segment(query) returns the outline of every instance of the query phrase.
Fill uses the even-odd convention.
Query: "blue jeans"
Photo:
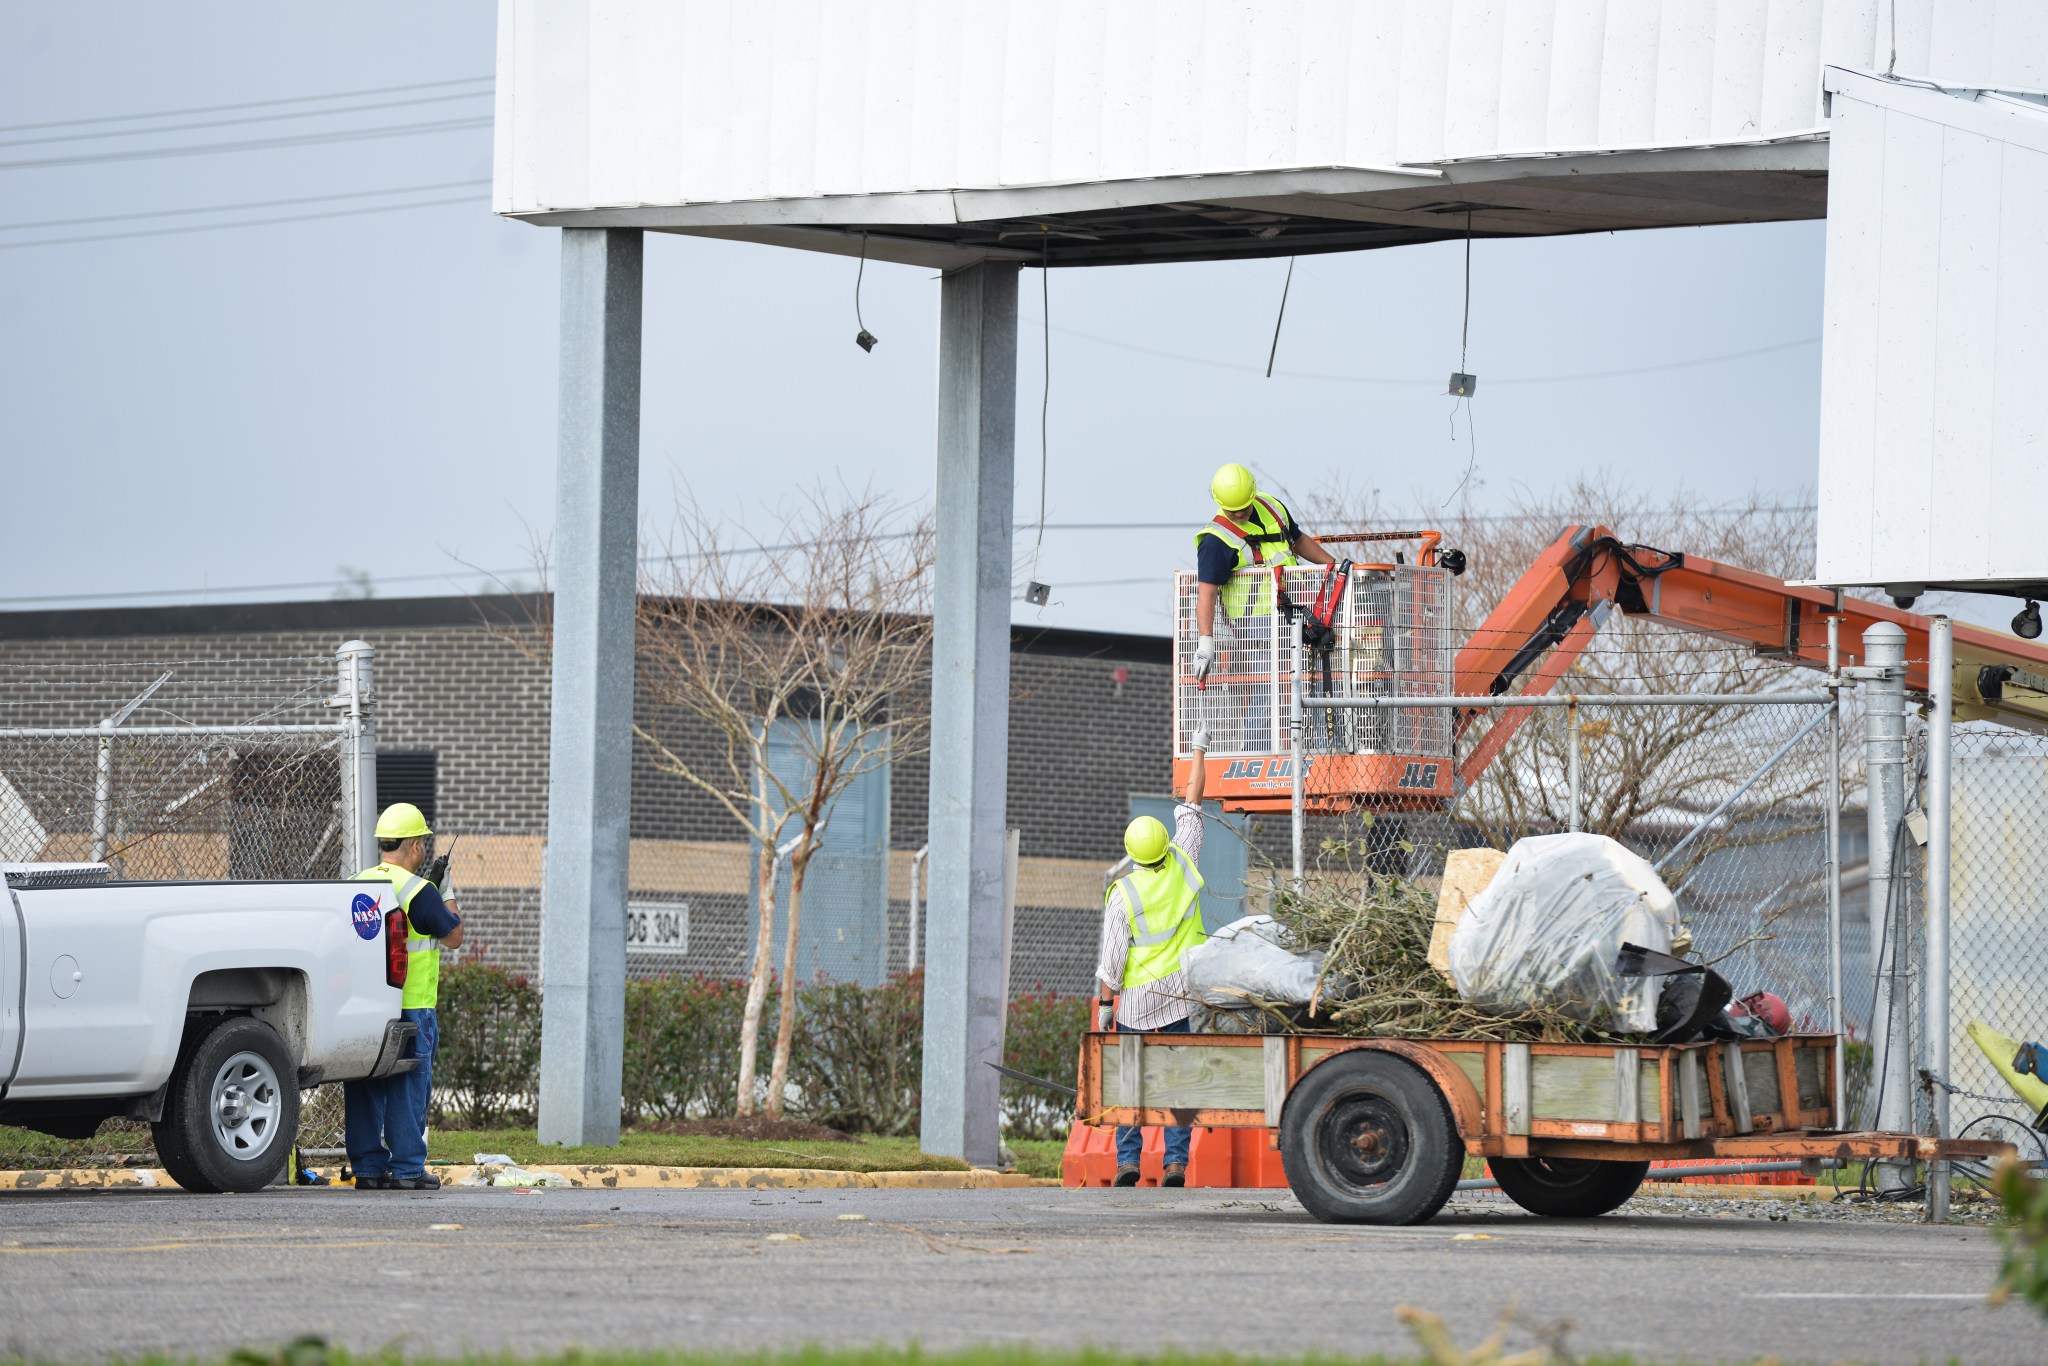
[[[418,1026],[413,1055],[420,1061],[413,1071],[383,1078],[344,1082],[345,1140],[350,1163],[356,1177],[416,1177],[424,1174],[427,1149],[425,1136],[432,1083],[432,1064],[438,1044],[437,1013],[431,1008],[402,1010],[402,1017]]]
[[[1164,1143],[1163,1164],[1185,1166],[1190,1158],[1191,1128],[1167,1126],[1163,1129]],[[1119,1166],[1139,1166],[1142,1154],[1143,1130],[1135,1126],[1119,1126],[1116,1131],[1117,1158]],[[1186,1018],[1160,1026],[1157,1030],[1143,1032],[1190,1032],[1189,1022]],[[1129,1032],[1122,1026],[1119,1022],[1115,1027],[1116,1032]]]

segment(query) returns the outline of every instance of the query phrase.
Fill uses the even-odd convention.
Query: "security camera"
[[[2013,632],[2022,638],[2030,640],[2040,637],[2043,629],[2042,617],[2037,601],[2028,599],[2024,608],[2013,619],[2011,624]]]

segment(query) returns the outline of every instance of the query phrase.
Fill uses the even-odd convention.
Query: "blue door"
[[[886,975],[887,920],[888,766],[884,762],[854,778],[830,806],[817,852],[809,860],[799,930],[797,977],[805,981],[818,977],[877,985]],[[811,731],[798,731],[799,722],[779,722],[768,746],[769,768],[791,791],[801,791],[813,768]],[[784,945],[791,877],[786,861],[778,865],[773,953],[779,971]],[[749,934],[759,929],[759,896],[750,899]],[[758,862],[750,859],[750,883],[758,890]],[[785,829],[781,842],[792,840],[799,829],[793,820]]]
[[[1205,929],[1212,931],[1245,915],[1245,884],[1248,868],[1249,817],[1242,813],[1226,815],[1212,804],[1205,804],[1203,846],[1198,866],[1206,883],[1201,899]],[[1152,815],[1172,830],[1177,802],[1171,797],[1131,796],[1130,817]]]

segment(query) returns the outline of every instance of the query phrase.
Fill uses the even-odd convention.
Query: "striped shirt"
[[[1107,895],[1096,976],[1110,993],[1119,993],[1116,1017],[1118,1024],[1128,1030],[1154,1030],[1188,1017],[1195,1006],[1182,969],[1155,981],[1130,988],[1122,987],[1126,961],[1132,942],[1130,918],[1120,881]],[[1183,802],[1176,807],[1173,840],[1192,862],[1198,863],[1203,845],[1203,820],[1200,808]]]

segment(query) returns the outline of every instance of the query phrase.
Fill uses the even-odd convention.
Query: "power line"
[[[1,126],[0,133],[10,133],[111,122],[124,122],[260,108],[398,93],[493,81],[492,75],[446,80],[224,104]]]
[[[1624,377],[1742,360],[1818,344],[1820,338],[1816,336],[1747,350],[1652,365],[1614,370],[1488,380],[1491,386],[1544,384]],[[1155,348],[1055,325],[1053,329],[1100,345],[1176,361],[1239,372],[1260,373],[1260,367]],[[1276,371],[1280,377],[1322,382],[1401,387],[1438,387],[1440,380],[1301,371]]]
[[[477,187],[492,183],[489,178],[474,179],[283,199],[138,212],[78,218],[0,224],[0,231],[28,230],[91,225],[105,223],[273,208],[402,194]]]
[[[486,97],[492,94],[488,89],[309,110],[299,110],[134,129],[109,129],[0,142],[0,148],[115,138],[131,138],[202,129],[297,119],[328,117],[387,109]]]
[[[0,170],[7,170],[159,159],[219,153],[294,147],[484,128],[490,127],[493,120],[487,117],[392,125],[382,125],[369,128],[234,142],[220,142],[118,152],[0,162]]]
[[[283,592],[334,588],[352,580],[329,578],[315,581],[132,591],[112,590],[101,593],[0,597],[0,606],[79,603],[112,599],[173,598],[206,594]],[[515,568],[491,570],[466,567],[460,573],[449,571],[373,577],[369,582],[380,585],[477,577],[493,579],[534,572],[537,566],[529,564]],[[1099,532],[1145,530],[1184,530],[1188,524],[1184,521],[1046,523],[1046,530]],[[1738,503],[1696,510],[1705,515],[1736,511],[1775,512],[1812,512],[1815,504],[1760,506]],[[787,552],[806,549],[801,543],[739,546],[718,553],[729,555]],[[1060,587],[1120,586],[1158,582],[1156,576],[1134,579],[1088,580],[1065,583]],[[704,552],[680,555],[648,554],[637,557],[638,564],[673,563],[704,558]],[[1502,522],[1522,519],[1526,514],[1509,513],[1463,516],[1459,523]],[[899,532],[873,538],[880,540],[905,540],[917,533]],[[1031,529],[1036,523],[1028,521],[1013,524],[1013,532]]]
[[[312,213],[177,227],[169,227],[26,241],[0,242],[0,250],[62,245],[208,232],[239,228],[311,221],[432,207],[487,203],[487,199],[472,195],[372,206]]]

